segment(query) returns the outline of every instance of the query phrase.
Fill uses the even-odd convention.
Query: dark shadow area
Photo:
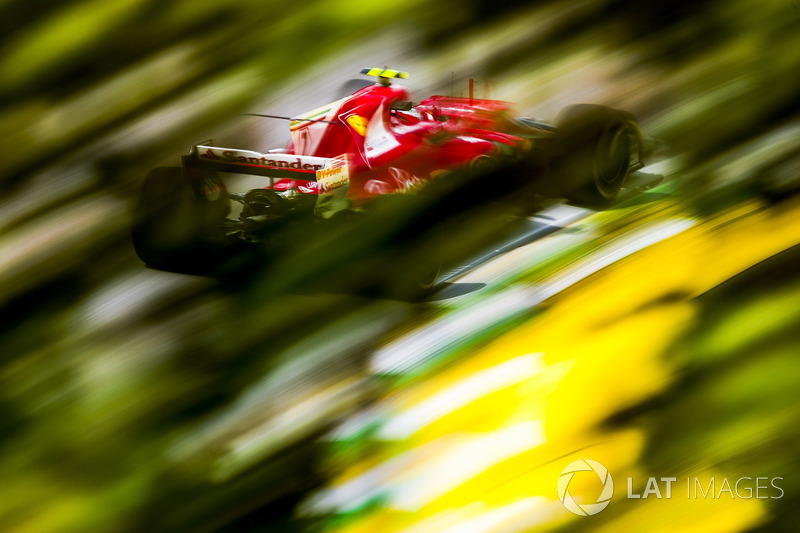
[[[627,195],[621,199],[621,201],[607,208],[607,210],[625,209],[630,207],[639,206],[656,203],[658,202],[675,196],[667,193],[649,192],[635,192],[629,196]]]
[[[486,284],[482,283],[462,283],[456,282],[452,283],[446,282],[438,286],[438,289],[431,295],[424,299],[427,301],[440,301],[462,296],[476,292],[486,287]]]

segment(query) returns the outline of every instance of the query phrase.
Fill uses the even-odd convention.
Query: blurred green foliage
[[[9,0],[0,4],[0,188],[0,302],[3,312],[0,363],[0,531],[290,531],[314,525],[293,519],[293,506],[326,477],[317,468],[318,438],[343,416],[373,398],[380,386],[365,371],[366,354],[378,341],[396,336],[432,310],[427,307],[340,295],[284,294],[280,276],[298,279],[305,256],[286,258],[287,271],[271,271],[271,278],[222,282],[147,271],[133,256],[128,240],[132,200],[144,171],[221,128],[252,105],[384,33],[406,29],[414,37],[403,54],[440,72],[438,87],[475,75],[505,83],[526,109],[536,97],[589,91],[590,97],[631,110],[642,118],[645,130],[685,157],[690,178],[681,184],[691,207],[705,213],[719,208],[728,192],[738,198],[774,192],[759,172],[745,172],[756,142],[772,131],[797,122],[800,81],[800,15],[794,2],[753,0],[643,3],[622,0],[577,2],[374,2],[318,0],[296,3],[256,0],[191,1],[123,0]],[[745,361],[717,384],[714,400],[735,414],[737,405],[795,371],[788,346],[797,344],[782,321],[755,324],[744,316],[765,305],[783,317],[796,317],[796,306],[769,287],[764,296],[733,294],[743,316],[727,313],[727,299],[709,298],[709,318],[698,325],[696,359],[687,362],[691,380],[708,380],[706,367],[763,337],[777,339],[762,361]],[[796,141],[761,156],[754,168],[797,175]],[[662,439],[653,456],[667,461],[685,447],[680,434]],[[318,258],[317,270],[332,264],[343,277],[352,266],[342,254]],[[678,420],[694,406],[687,400],[660,407],[669,420]],[[690,431],[716,437],[728,427],[712,428],[700,417]],[[772,388],[773,396],[755,398],[765,406],[781,402],[783,389]],[[788,408],[777,411],[773,431],[792,419]],[[728,162],[743,166],[727,176],[716,171]],[[276,432],[266,446],[257,432]],[[241,463],[225,464],[233,449]],[[751,328],[724,326],[743,319]],[[292,421],[275,429],[284,414]],[[793,191],[791,181],[777,192]],[[733,387],[743,395],[726,397]]]

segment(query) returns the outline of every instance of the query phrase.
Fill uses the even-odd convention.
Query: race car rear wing
[[[286,178],[299,181],[315,181],[318,185],[310,189],[318,191],[314,213],[326,219],[349,206],[349,202],[346,197],[350,182],[350,163],[348,155],[344,154],[331,158],[298,155],[275,152],[262,153],[246,150],[224,148],[207,145],[196,145],[189,154],[182,157],[182,162],[184,175],[198,198],[208,198],[210,193],[226,189],[215,171],[263,176],[269,178],[269,188],[274,187],[274,178]]]
[[[257,175],[272,178],[288,178],[303,181],[317,181],[316,173],[324,168],[332,160],[328,158],[280,153],[262,153],[246,150],[226,148],[204,145],[196,145],[189,154],[182,158],[184,168],[194,168],[199,167],[203,169],[224,172]]]

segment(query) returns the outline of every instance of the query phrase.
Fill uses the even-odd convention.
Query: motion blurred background
[[[800,208],[795,193],[800,182],[800,6],[793,0],[609,1],[309,1],[296,3],[256,0],[6,0],[0,4],[0,302],[4,319],[0,341],[0,530],[9,532],[254,531],[797,531],[800,488],[798,323],[800,319]],[[501,263],[470,273],[457,296],[416,303],[287,289],[292,257],[238,284],[148,270],[135,258],[129,240],[131,214],[143,176],[153,166],[175,164],[191,145],[212,137],[218,145],[266,151],[289,140],[286,123],[244,116],[245,112],[292,115],[332,101],[362,67],[386,65],[412,72],[408,85],[416,102],[432,93],[466,95],[468,78],[475,78],[478,95],[513,101],[521,114],[550,121],[563,106],[586,101],[633,112],[657,147],[655,172],[666,175],[665,184],[608,211],[597,213]],[[625,477],[640,494],[647,476],[714,479],[781,478],[767,498],[625,500]],[[589,519],[570,515],[557,499],[556,482],[563,467],[581,456],[606,464],[617,482],[615,498],[605,512]],[[474,236],[454,234],[452,246],[468,246]],[[322,255],[310,276],[320,276],[330,258]]]

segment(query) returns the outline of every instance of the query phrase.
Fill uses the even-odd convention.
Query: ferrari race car
[[[133,245],[140,259],[156,269],[202,273],[221,256],[244,245],[272,246],[289,221],[302,217],[322,223],[369,210],[376,199],[402,195],[424,194],[427,184],[471,173],[489,172],[513,161],[516,175],[500,186],[527,189],[531,183],[537,192],[595,206],[610,202],[624,186],[629,175],[643,166],[641,133],[632,115],[602,106],[585,104],[572,106],[563,111],[554,125],[514,116],[510,103],[470,97],[433,96],[413,105],[405,88],[392,82],[409,75],[398,70],[364,69],[361,74],[377,77],[377,81],[335,102],[296,117],[279,117],[290,121],[291,140],[287,147],[263,152],[214,146],[212,142],[195,145],[179,167],[153,169],[144,181],[132,231]],[[229,191],[223,179],[238,174],[264,177],[262,186],[239,192]]]

